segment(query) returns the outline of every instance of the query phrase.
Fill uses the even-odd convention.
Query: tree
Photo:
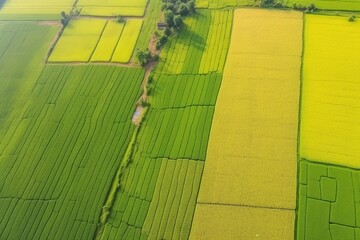
[[[69,18],[64,11],[61,12],[61,16],[60,23],[64,26],[66,26],[68,24],[69,20]]]
[[[174,20],[174,27],[178,29],[179,29],[181,28],[183,24],[183,20],[181,16],[179,15],[175,15]]]
[[[168,27],[172,27],[173,26],[174,14],[171,10],[165,10],[164,13],[165,22],[166,22]]]
[[[166,36],[168,36],[169,37],[172,33],[171,29],[167,27],[164,32]],[[175,16],[174,19],[175,21]]]
[[[187,4],[183,3],[181,3],[178,8],[178,12],[181,16],[185,16],[189,14],[189,8]]]
[[[190,0],[190,2],[189,0],[187,4],[189,9],[189,10],[191,13],[195,13],[196,11],[195,4],[194,0]]]
[[[124,17],[119,15],[117,18],[117,22],[120,23],[124,23],[125,22],[125,18]]]
[[[151,58],[151,54],[147,49],[146,51],[138,50],[136,54],[136,58],[138,62],[141,66],[145,66],[150,60]]]
[[[356,20],[356,16],[354,15],[353,15],[349,17],[348,20],[350,22],[354,22]]]
[[[161,8],[162,11],[167,10],[175,11],[175,5],[172,3],[164,3]]]

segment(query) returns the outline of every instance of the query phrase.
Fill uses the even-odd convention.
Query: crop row
[[[1,169],[0,197],[2,204],[0,215],[4,217],[0,221],[0,238],[9,239],[89,239],[93,236],[106,195],[119,160],[126,150],[132,132],[131,116],[135,101],[140,94],[140,86],[144,73],[142,69],[127,69],[103,66],[47,66],[34,87],[29,106],[25,110],[19,125],[9,127],[14,129],[13,134],[5,137],[1,144],[0,156],[4,163]]]
[[[222,73],[229,45],[232,22],[232,11],[217,11],[201,10],[195,15],[185,19],[185,26],[177,38],[165,47],[161,54],[162,61],[159,66],[161,73],[180,74],[199,74],[197,73],[205,74],[211,72],[215,72]]]

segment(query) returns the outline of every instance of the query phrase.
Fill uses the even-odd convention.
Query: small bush
[[[356,20],[356,16],[354,15],[353,15],[349,17],[348,20],[350,22],[354,22]]]

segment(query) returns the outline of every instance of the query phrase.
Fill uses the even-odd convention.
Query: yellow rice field
[[[269,11],[263,10],[236,10],[231,44],[223,79],[216,107],[199,198],[199,202],[215,202],[261,206],[295,208],[297,133],[301,54],[302,50],[301,32],[302,26],[302,15],[296,12]],[[282,46],[277,48],[273,46]]]
[[[202,204],[197,204],[193,225],[190,236],[190,240],[231,240],[235,239],[248,240],[257,240],[261,239],[268,240],[287,240],[294,239],[295,212],[282,210],[254,208],[233,206]]]
[[[232,38],[222,83],[216,106],[206,159],[205,167],[198,199],[198,207],[204,203],[273,208],[296,210],[297,142],[300,79],[302,44],[302,14],[298,12],[286,11],[250,10],[235,10]],[[249,234],[257,232],[258,228],[245,218],[238,216],[243,219],[244,228],[249,230]],[[281,221],[274,221],[270,224],[275,228],[280,228]],[[198,225],[202,221],[195,221],[195,229],[204,228]],[[254,215],[251,221],[261,220]],[[231,221],[235,216],[225,215],[232,218],[225,221]],[[200,218],[197,211],[195,219]],[[293,226],[287,229],[293,232]],[[235,226],[232,230],[238,232]],[[273,238],[277,239],[291,239],[289,238]],[[218,226],[225,226],[221,222]],[[235,235],[241,233],[230,232]]]
[[[102,32],[106,23],[106,20],[84,19],[77,19],[69,22],[64,31],[62,36],[61,36],[48,60],[50,62],[72,62],[74,61],[85,62],[89,61],[92,54],[98,42]]]
[[[310,15],[306,15],[305,42],[303,81],[303,91],[302,104],[300,154],[302,158],[359,168],[360,164],[360,116],[359,112],[360,104],[360,98],[359,94],[360,88],[360,46],[358,42],[360,38],[360,21],[348,22],[346,18]]]
[[[147,0],[134,0],[130,1],[126,0],[107,0],[103,1],[95,0],[78,0],[77,7],[82,8],[81,15],[104,16],[119,16],[117,15],[126,16],[143,16],[146,8]]]
[[[41,15],[56,15],[58,19],[61,11],[69,12],[72,8],[74,1],[72,0],[30,0],[32,1],[26,0],[6,0],[4,5],[0,12],[0,17],[4,15],[13,16],[18,18],[22,18],[24,17],[19,15],[30,15],[31,18],[35,19],[39,18],[42,19]]]
[[[121,35],[124,27],[124,23],[119,23],[115,21],[108,21],[98,44],[96,48],[94,53],[91,58],[91,61],[100,61],[107,62],[111,60],[112,55]]]
[[[115,50],[112,59],[113,62],[126,63],[128,63],[130,60],[134,51],[135,46],[142,26],[143,21],[138,19],[132,19],[126,21],[125,27],[122,33],[121,37]]]

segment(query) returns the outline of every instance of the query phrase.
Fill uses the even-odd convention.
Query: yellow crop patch
[[[143,16],[145,11],[146,5],[148,1],[146,0],[131,0],[133,1],[125,0],[108,0],[104,1],[96,0],[78,0],[77,7],[81,8],[81,15],[109,16],[119,16],[117,15],[125,16]]]
[[[295,211],[273,209],[257,208],[206,204],[197,204],[190,237],[190,240],[231,240],[235,239],[248,240],[256,240],[260,239],[269,240],[287,240],[294,239]]]
[[[86,62],[90,61],[97,62],[107,62],[111,61],[115,62],[126,63],[130,62],[142,25],[142,20],[134,19],[127,20],[125,23],[120,23],[109,20],[110,21],[95,19],[82,19],[84,18],[70,21],[56,45],[51,55],[48,60],[50,62]]]
[[[20,19],[59,19],[61,11],[69,12],[72,8],[73,4],[73,0],[30,0],[32,1],[26,0],[6,0],[4,5],[0,12],[0,18]]]
[[[115,48],[118,42],[124,27],[124,24],[113,21],[108,21],[108,22],[104,30],[100,40],[94,53],[91,59],[91,61],[103,61],[107,62],[110,61]]]
[[[83,19],[78,19],[70,21],[56,45],[51,55],[48,60],[50,62],[71,62],[73,61],[88,62],[98,42],[105,25],[106,21],[105,20]]]
[[[199,202],[216,202],[270,207],[295,208],[296,191],[297,133],[301,54],[302,50],[302,14],[295,12],[269,11],[263,10],[236,10],[235,15],[232,39],[224,75],[217,102],[206,160],[205,169],[199,196]]]
[[[112,59],[113,62],[128,63],[131,59],[138,37],[142,26],[143,20],[134,19],[132,20],[127,20],[124,29],[114,53]]]
[[[348,166],[356,168],[360,167],[360,117],[359,113],[360,103],[359,93],[360,89],[360,54],[360,46],[358,40],[360,36],[360,21],[349,22],[343,17],[336,17],[309,15],[306,17],[305,36],[305,45],[303,75],[303,87],[301,129],[300,154],[302,158],[317,161]]]
[[[205,167],[198,199],[198,206],[205,203],[272,208],[295,210],[296,206],[297,146],[297,141],[302,41],[302,13],[290,11],[246,10],[235,10],[231,43],[223,78],[216,106],[207,153]],[[244,228],[255,229],[245,216],[233,216],[237,219],[243,219],[240,224],[244,224]],[[274,228],[281,228],[280,221],[273,221],[269,224]],[[288,236],[293,234],[293,225],[286,230]],[[226,228],[224,224],[219,222],[219,229]],[[195,229],[202,228],[196,225],[203,221],[199,221],[195,223]],[[253,239],[245,237],[227,239]],[[263,239],[292,239],[290,238],[268,238]],[[240,232],[235,226],[233,231]],[[230,232],[235,236],[240,233]]]

